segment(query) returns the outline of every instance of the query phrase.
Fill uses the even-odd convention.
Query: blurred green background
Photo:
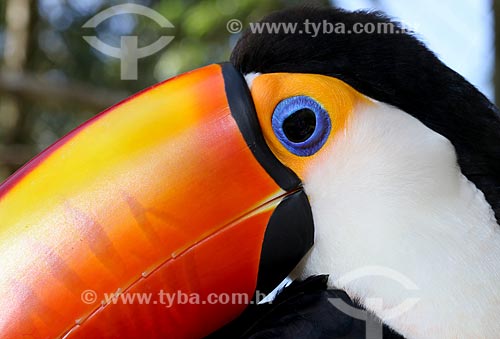
[[[227,33],[226,23],[229,19],[238,18],[247,27],[248,23],[257,21],[271,11],[304,3],[296,0],[207,0],[203,1],[175,0],[114,1],[110,0],[0,0],[0,182],[32,157],[63,135],[100,111],[135,92],[179,73],[211,63],[227,60],[239,35]],[[83,40],[82,35],[96,35],[103,41],[114,46],[120,46],[120,35],[138,35],[141,47],[156,41],[162,35],[175,35],[175,39],[165,48],[153,55],[139,60],[139,76],[137,80],[120,80],[120,60],[104,55],[91,47]],[[176,27],[162,29],[152,20],[143,16],[124,14],[113,17],[100,24],[96,29],[82,28],[83,24],[97,13],[111,6],[128,2],[140,4],[158,11]],[[318,0],[311,3],[326,4],[330,2]]]
[[[245,23],[256,21],[270,11],[301,3],[300,1],[270,0],[213,0],[203,1],[169,0],[118,1],[106,0],[0,0],[0,101],[0,182],[21,165],[69,131],[102,110],[135,92],[179,73],[211,63],[227,60],[238,37],[227,32],[225,23],[232,18],[239,18]],[[175,35],[175,39],[165,48],[153,55],[139,60],[139,75],[137,80],[120,80],[120,60],[107,56],[92,48],[82,39],[82,35],[96,35],[109,45],[120,46],[120,35],[139,35],[139,46],[146,46],[154,42],[162,35]],[[111,6],[124,3],[136,3],[156,10],[169,20],[176,28],[162,29],[152,20],[144,16],[128,14],[117,15],[99,24],[96,28],[81,28],[83,24],[97,13]]]

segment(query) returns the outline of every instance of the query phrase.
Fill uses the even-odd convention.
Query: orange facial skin
[[[105,293],[148,292],[158,301],[156,293],[198,293],[202,301],[211,293],[243,293],[251,297],[254,293],[264,232],[271,215],[284,193],[254,158],[230,113],[220,65],[211,65],[162,83],[106,111],[74,131],[36,158],[0,187],[0,309],[0,332],[3,338],[128,338],[194,338],[206,335],[234,318],[245,308],[246,304],[174,304],[171,308],[161,304],[142,304],[102,303]],[[94,291],[97,299],[91,303],[84,295],[87,290]]]
[[[344,131],[355,106],[360,103],[369,104],[369,100],[354,89],[342,81],[333,77],[315,74],[285,73],[271,73],[256,76],[251,85],[251,92],[259,121],[265,140],[276,157],[286,166],[293,170],[303,180],[308,168],[316,161],[325,155],[324,151],[335,139],[335,135]],[[272,128],[271,121],[275,108],[281,101],[287,98],[300,95],[309,96],[319,103],[328,113],[332,124],[329,138],[324,146],[315,155],[304,157],[295,155],[286,149],[277,138]]]

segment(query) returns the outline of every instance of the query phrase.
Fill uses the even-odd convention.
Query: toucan
[[[389,337],[426,338],[496,338],[500,332],[500,123],[498,109],[470,83],[448,67],[401,25],[379,12],[348,12],[340,9],[300,7],[276,12],[263,19],[261,23],[342,23],[343,32],[265,31],[246,31],[235,46],[229,62],[209,65],[160,83],[108,109],[69,133],[21,168],[0,186],[0,332],[3,338],[190,338],[236,336],[259,338],[282,337],[340,338],[370,336],[352,310],[364,310],[383,324],[381,332]],[[288,276],[298,280],[285,288],[269,303],[254,305],[255,296],[274,290]],[[381,32],[358,32],[359,25],[368,23],[397,29]],[[189,296],[167,305],[160,296]]]

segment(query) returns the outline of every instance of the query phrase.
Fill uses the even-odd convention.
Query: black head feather
[[[462,172],[483,192],[495,211],[496,217],[500,221],[500,117],[497,108],[469,82],[445,65],[413,35],[408,33],[394,33],[401,30],[401,25],[379,12],[368,12],[364,11],[350,12],[333,8],[296,8],[273,13],[260,21],[271,23],[296,23],[301,27],[306,19],[316,24],[326,22],[344,24],[344,32],[353,31],[355,23],[393,23],[393,33],[358,34],[320,33],[316,36],[296,33],[272,33],[268,32],[256,33],[247,30],[238,42],[231,56],[231,62],[244,74],[253,72],[268,73],[276,72],[315,73],[339,78],[367,96],[395,106],[414,116],[427,126],[450,140],[455,147]]]

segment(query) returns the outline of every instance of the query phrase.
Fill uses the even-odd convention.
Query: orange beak
[[[263,140],[245,80],[230,64],[208,66],[172,79],[144,91],[91,119],[39,155],[0,186],[0,286],[3,296],[0,300],[0,332],[4,338],[135,338],[139,337],[195,338],[207,335],[238,316],[257,292],[268,293],[288,274],[312,245],[314,232],[309,204],[296,175],[275,159]]]

